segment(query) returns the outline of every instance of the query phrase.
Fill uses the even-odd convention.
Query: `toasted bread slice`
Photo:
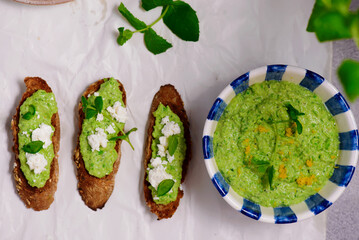
[[[191,158],[191,141],[189,127],[189,123],[188,118],[185,111],[183,102],[180,95],[177,91],[174,86],[168,84],[161,87],[154,97],[151,105],[148,126],[147,137],[145,149],[144,166],[145,171],[144,182],[144,194],[146,203],[150,209],[150,211],[154,213],[158,216],[158,220],[172,217],[176,210],[179,205],[180,200],[183,196],[183,190],[179,189],[178,194],[176,200],[170,203],[165,205],[161,204],[156,204],[152,197],[151,190],[149,189],[150,183],[146,180],[147,176],[147,172],[146,170],[150,161],[152,157],[152,151],[151,149],[153,128],[155,124],[155,118],[153,114],[157,109],[160,103],[171,108],[172,112],[178,115],[183,124],[184,130],[184,135],[186,142],[187,147],[186,154],[183,164],[182,169],[182,176],[181,183],[183,183],[187,172],[188,164]]]
[[[17,192],[27,208],[32,208],[37,211],[45,210],[48,209],[54,200],[54,195],[56,191],[57,187],[59,169],[58,164],[58,152],[60,144],[60,122],[58,113],[53,114],[51,121],[52,126],[55,128],[52,138],[53,147],[55,156],[50,167],[50,177],[42,188],[32,187],[28,184],[28,182],[20,168],[18,136],[19,129],[18,126],[20,115],[20,107],[26,99],[39,90],[44,90],[47,92],[52,92],[51,88],[47,84],[43,79],[36,77],[27,77],[24,81],[27,88],[16,110],[16,112],[11,121],[11,127],[13,135],[13,141],[14,143],[13,150],[15,154],[15,161],[13,173],[16,185]]]
[[[82,103],[80,101],[78,110],[79,112],[79,130],[77,144],[74,155],[74,160],[76,164],[77,169],[78,189],[81,196],[86,205],[93,210],[102,209],[111,195],[113,191],[115,182],[115,176],[118,170],[120,162],[121,154],[121,146],[122,140],[117,140],[115,148],[118,154],[118,157],[114,163],[112,172],[104,177],[100,178],[95,177],[89,174],[85,167],[85,166],[80,150],[80,143],[79,139],[82,131],[82,124],[85,117],[82,107]],[[89,86],[83,94],[83,96],[87,98],[88,95],[98,91],[102,83],[104,83],[104,80],[99,80]],[[120,83],[119,88],[122,93],[122,99],[126,107],[126,93],[124,88],[120,81],[116,80]]]

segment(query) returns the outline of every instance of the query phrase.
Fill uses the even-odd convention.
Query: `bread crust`
[[[79,119],[79,131],[77,141],[77,146],[74,153],[74,160],[77,168],[78,190],[83,200],[88,207],[95,211],[98,209],[102,209],[111,195],[113,191],[115,182],[115,177],[119,167],[121,155],[121,146],[122,140],[117,140],[115,148],[118,154],[118,157],[114,163],[112,172],[104,177],[100,178],[95,177],[89,174],[85,167],[85,166],[80,150],[80,143],[79,138],[81,134],[82,130],[82,125],[85,115],[82,109],[82,103],[80,102],[78,107]],[[98,91],[102,83],[105,81],[102,79],[90,85],[82,95],[87,98],[88,95]],[[121,82],[117,80],[119,84],[119,88],[122,93],[122,99],[126,107],[126,93],[124,88]]]
[[[51,88],[47,85],[46,81],[38,77],[27,77],[24,81],[27,88],[21,99],[11,122],[11,126],[13,137],[13,150],[15,154],[15,162],[13,172],[17,192],[27,208],[31,208],[37,211],[45,210],[48,209],[54,200],[54,195],[57,189],[58,176],[59,172],[58,161],[58,152],[60,145],[60,124],[58,112],[54,114],[51,119],[51,125],[55,128],[52,140],[55,156],[51,164],[50,171],[50,177],[42,188],[32,187],[29,184],[20,167],[18,136],[19,129],[18,125],[20,116],[20,107],[26,99],[38,90],[44,90],[47,92],[52,92]]]
[[[152,136],[153,128],[155,124],[155,118],[153,114],[157,109],[161,102],[164,106],[169,106],[174,113],[179,117],[183,124],[184,130],[184,135],[186,142],[187,148],[185,157],[182,168],[183,169],[181,183],[183,183],[187,172],[189,162],[191,158],[191,140],[189,128],[189,123],[187,115],[185,111],[183,102],[180,95],[177,91],[173,85],[168,84],[161,87],[154,97],[152,103],[150,110],[145,150],[144,165],[144,195],[147,206],[149,207],[151,212],[156,214],[159,220],[172,217],[176,210],[179,205],[180,200],[183,196],[183,190],[179,189],[178,194],[176,200],[166,205],[162,204],[156,204],[153,200],[150,188],[149,190],[150,183],[146,180],[147,176],[147,172],[146,170],[150,161],[152,157],[152,153],[151,146],[153,137]]]

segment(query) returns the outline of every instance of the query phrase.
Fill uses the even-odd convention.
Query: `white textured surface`
[[[179,40],[160,23],[154,27],[163,36],[173,43],[174,47],[164,54],[155,57],[144,48],[142,35],[135,35],[123,48],[116,44],[117,26],[128,26],[116,9],[120,2],[116,0],[77,0],[69,4],[42,7],[22,5],[8,0],[0,0],[0,99],[1,103],[0,132],[0,146],[2,154],[0,164],[0,225],[1,239],[137,239],[143,237],[147,239],[160,239],[169,236],[174,239],[325,239],[325,213],[297,224],[279,225],[259,223],[235,211],[221,198],[209,179],[206,171],[202,154],[201,140],[204,121],[213,102],[223,88],[235,78],[252,69],[269,64],[280,63],[295,65],[310,69],[328,78],[330,74],[330,45],[318,43],[314,35],[304,31],[313,5],[313,0],[240,1],[236,0],[187,0],[197,10],[200,21],[201,34],[199,43],[190,43]],[[120,79],[126,88],[128,100],[128,117],[126,130],[136,126],[139,130],[130,136],[136,150],[132,151],[128,144],[123,144],[123,153],[114,191],[104,209],[94,212],[85,206],[76,189],[75,169],[72,158],[76,137],[77,114],[76,110],[81,94],[91,82],[110,76]],[[9,130],[10,120],[25,88],[22,80],[27,76],[39,76],[47,80],[56,95],[61,122],[60,177],[54,203],[49,210],[41,212],[26,209],[16,194],[11,173],[14,157],[11,151],[12,137]],[[167,83],[174,84],[182,96],[190,119],[193,142],[193,157],[184,187],[185,195],[178,210],[172,219],[158,222],[145,205],[142,191],[143,171],[142,167],[146,120],[152,98],[161,85]],[[137,16],[149,23],[159,15],[160,8],[147,13],[139,8],[139,1],[124,0],[125,5]]]

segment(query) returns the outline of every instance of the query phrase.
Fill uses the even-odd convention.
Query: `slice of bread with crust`
[[[122,140],[117,140],[115,148],[118,154],[118,157],[114,163],[112,172],[104,177],[100,178],[95,177],[89,174],[85,167],[83,159],[80,150],[80,143],[79,139],[82,131],[82,124],[85,117],[82,107],[81,101],[78,108],[79,116],[79,131],[77,141],[77,146],[75,150],[74,156],[74,160],[77,168],[78,190],[83,200],[88,207],[95,211],[98,209],[102,209],[111,195],[113,191],[115,182],[115,176],[118,170],[120,162],[121,154],[121,146]],[[89,86],[83,94],[86,99],[89,94],[92,94],[100,89],[101,84],[104,83],[104,80],[99,80]],[[126,107],[126,93],[124,88],[121,82],[117,80],[119,84],[119,88],[122,93],[122,99]]]
[[[28,182],[20,168],[18,136],[19,129],[18,125],[20,116],[20,107],[26,99],[39,90],[44,90],[47,92],[52,92],[51,88],[47,84],[44,80],[38,77],[27,77],[24,81],[27,88],[16,110],[16,112],[11,121],[11,127],[13,135],[13,150],[15,154],[15,161],[13,173],[16,185],[17,192],[27,208],[32,208],[37,211],[45,210],[48,209],[54,200],[54,195],[56,191],[59,171],[58,162],[58,152],[60,144],[60,122],[58,113],[53,114],[51,121],[52,126],[55,128],[52,138],[55,156],[51,164],[50,171],[50,177],[42,188],[32,187],[28,184]]]
[[[183,196],[183,190],[179,189],[178,194],[176,200],[170,203],[165,205],[161,204],[157,204],[153,201],[151,190],[149,189],[150,183],[146,180],[147,176],[147,172],[146,170],[150,161],[152,157],[152,151],[151,149],[153,128],[155,124],[155,118],[153,114],[157,109],[161,102],[164,106],[169,106],[173,112],[179,117],[183,124],[184,130],[184,135],[186,142],[187,147],[186,154],[183,164],[182,169],[182,176],[181,183],[183,183],[186,175],[189,162],[191,158],[191,140],[189,128],[189,123],[188,118],[185,111],[183,102],[180,95],[177,91],[173,85],[168,84],[161,87],[154,97],[151,105],[148,125],[147,136],[145,149],[144,166],[145,173],[144,180],[144,194],[146,203],[150,209],[150,211],[154,213],[158,216],[158,220],[172,217],[176,210],[179,205],[180,200]]]

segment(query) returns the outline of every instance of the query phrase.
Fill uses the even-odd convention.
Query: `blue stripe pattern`
[[[324,78],[317,74],[309,70],[307,70],[304,79],[300,82],[299,86],[300,85],[304,87],[313,92],[316,88],[324,82]]]
[[[348,111],[350,108],[348,104],[344,98],[340,93],[338,93],[324,103],[328,109],[333,116]]]
[[[207,135],[203,137],[202,142],[203,151],[204,157],[205,159],[209,159],[213,157],[213,137],[209,136],[207,136]]]
[[[212,179],[212,181],[218,191],[222,197],[226,196],[228,193],[229,189],[229,185],[224,179],[221,173],[219,172],[217,172]]]
[[[347,186],[349,183],[350,182],[355,170],[355,168],[354,166],[350,166],[336,165],[334,169],[334,170],[333,174],[329,180],[339,186],[343,187],[347,187]]]
[[[241,210],[239,211],[243,214],[247,216],[256,220],[258,220],[261,216],[261,212],[260,207],[259,205],[252,202],[244,198],[243,201],[243,205]]]
[[[332,205],[332,203],[324,198],[320,195],[318,193],[316,194],[311,196],[305,200],[305,202],[309,209],[311,211],[316,215],[320,213],[330,206]]]
[[[267,66],[267,71],[265,79],[266,81],[271,80],[275,80],[279,81],[282,80],[282,77],[287,67],[287,65],[271,65]]]
[[[217,98],[214,103],[207,117],[207,119],[212,120],[218,121],[220,118],[223,112],[227,105],[221,98]]]
[[[339,138],[340,144],[339,148],[342,150],[358,150],[358,130],[357,129],[347,132],[343,132],[339,133]]]
[[[244,91],[248,88],[249,84],[249,72],[248,72],[237,78],[237,79],[230,83],[230,85],[233,89],[235,91],[236,95]]]
[[[274,208],[274,215],[275,223],[278,224],[283,224],[297,222],[297,217],[290,207],[277,207],[279,208]]]

